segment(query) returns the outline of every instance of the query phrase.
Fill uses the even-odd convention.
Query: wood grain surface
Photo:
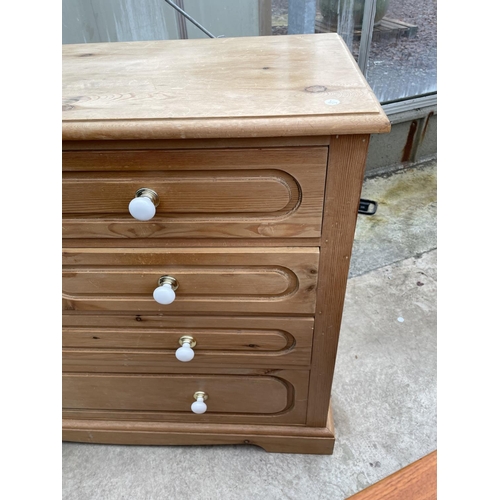
[[[139,375],[123,374],[74,374],[66,373],[63,377],[63,408],[68,409],[89,409],[102,410],[155,411],[169,412],[182,411],[189,412],[191,405],[194,401],[193,394],[198,391],[205,391],[209,396],[210,412],[221,413],[277,413],[286,409],[288,398],[288,387],[278,379],[270,377],[199,375],[143,374]]]
[[[389,131],[390,124],[341,37],[334,33],[278,37],[250,37],[195,40],[179,40],[63,45],[62,81],[63,140],[118,139],[145,139],[290,136],[297,135],[320,135],[336,133],[371,133]]]
[[[139,373],[63,373],[63,419],[86,419],[95,420],[151,422],[232,423],[305,425],[309,376],[309,370],[281,370],[267,367],[258,369],[214,369],[207,373],[179,373],[161,374]],[[208,394],[211,404],[203,415],[191,413],[191,405],[194,401],[193,394],[201,390]]]
[[[350,497],[349,500],[437,500],[437,450],[412,463],[400,470],[369,487]]]
[[[312,336],[314,322],[312,318],[236,317],[201,317],[129,315],[65,314],[63,318],[62,342],[63,346],[63,371],[94,372],[173,373],[182,370],[197,371],[210,370],[216,367],[262,367],[273,366],[277,368],[310,367]],[[183,335],[190,335],[198,343],[194,347],[195,357],[188,363],[179,362],[175,356],[175,350],[180,347],[179,340]]]
[[[149,249],[64,249],[63,254],[63,310],[76,311],[132,311],[137,314],[148,312],[169,313],[181,312],[190,313],[216,312],[313,314],[315,307],[319,252],[317,248],[291,248],[229,248],[222,250],[217,248]],[[153,298],[153,291],[158,287],[158,279],[166,274],[177,279],[179,285],[174,302],[167,305],[158,304]]]
[[[63,153],[63,181],[62,201],[64,238],[149,238],[243,238],[316,237],[320,236],[328,149],[324,147],[309,148],[185,150],[163,151],[84,151]],[[136,221],[127,210],[129,204],[140,187],[152,188],[159,196],[160,201],[154,217],[149,221]]]
[[[282,148],[287,147],[316,146],[328,146],[330,142],[330,136],[326,135],[321,136],[309,136],[287,137],[280,136],[274,137],[252,137],[212,139],[178,139],[156,140],[108,140],[104,141],[100,140],[92,140],[78,141],[66,140],[62,142],[62,151],[90,151],[113,150],[159,150],[192,149],[263,148],[275,147]]]
[[[308,425],[325,426],[330,401],[330,397],[342,316],[350,260],[359,204],[369,140],[369,136],[358,136],[334,136],[330,145],[329,162],[325,195],[324,219],[322,233],[319,275],[313,344],[313,359],[310,383],[310,404],[308,410]]]
[[[288,453],[332,454],[335,438],[333,428],[333,421],[330,412],[327,422],[327,426],[323,428],[294,425],[264,425],[212,423],[198,422],[196,426],[189,422],[154,422],[85,420],[78,417],[63,419],[62,440],[89,443],[127,444],[132,445],[218,445],[243,444],[260,446],[269,452]]]

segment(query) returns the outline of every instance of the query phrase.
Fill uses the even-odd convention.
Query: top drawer
[[[63,219],[63,238],[294,238],[320,237],[328,149],[323,147],[244,149],[116,151],[69,151],[63,153],[63,186],[62,197]],[[128,212],[128,206],[139,188],[148,188],[158,193],[159,201],[155,216],[149,221],[137,221]]]

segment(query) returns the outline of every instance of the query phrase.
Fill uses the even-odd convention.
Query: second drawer
[[[63,251],[63,309],[79,311],[104,311],[153,312],[219,312],[313,314],[315,310],[319,248],[203,248],[195,249],[172,248],[139,250],[122,248],[118,249],[71,248]],[[178,286],[173,302],[166,304],[159,303],[152,297],[159,284],[159,279],[166,276],[174,277]]]

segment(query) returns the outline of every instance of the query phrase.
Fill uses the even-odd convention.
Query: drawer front
[[[214,317],[145,316],[121,315],[63,315],[63,372],[119,372],[142,373],[179,373],[219,367],[253,367],[272,366],[277,368],[310,367],[312,337],[314,320],[310,318]],[[189,362],[179,361],[176,357],[176,350],[180,348],[180,338],[190,336],[196,343],[192,348],[194,356]]]
[[[307,394],[308,372],[302,371],[291,372],[276,370],[268,370],[249,374],[181,374],[93,374],[67,373],[63,374],[62,392],[64,418],[87,418],[121,420],[152,421],[239,422],[256,422],[263,421],[304,423]],[[206,413],[196,414],[192,412],[191,405],[195,402],[194,394],[200,390],[208,395]]]
[[[142,312],[232,312],[312,314],[315,309],[319,248],[252,248],[150,249],[146,251],[134,249],[87,249],[66,249],[63,253],[63,309],[81,311],[132,311],[138,314]],[[153,292],[158,286],[158,280],[163,276],[175,277],[178,284],[175,300],[167,305],[159,304],[153,297]]]
[[[220,150],[63,152],[63,186],[62,190],[63,238],[259,238],[320,237],[327,157],[327,147],[243,149]],[[138,188],[148,188],[158,193],[159,201],[154,217],[148,221],[137,221],[129,214],[128,207]]]

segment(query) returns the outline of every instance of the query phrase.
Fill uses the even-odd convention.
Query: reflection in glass
[[[437,92],[437,17],[436,0],[376,0],[375,22],[365,75],[377,97],[382,103]],[[338,32],[343,38],[357,61],[359,57],[361,32],[365,0],[316,0],[315,33]],[[293,4],[292,0],[272,0],[272,35],[287,35],[289,9]]]
[[[436,0],[389,0],[388,10],[381,25],[374,29],[368,61],[366,77],[380,102],[385,102],[423,95],[437,91],[437,23]]]

